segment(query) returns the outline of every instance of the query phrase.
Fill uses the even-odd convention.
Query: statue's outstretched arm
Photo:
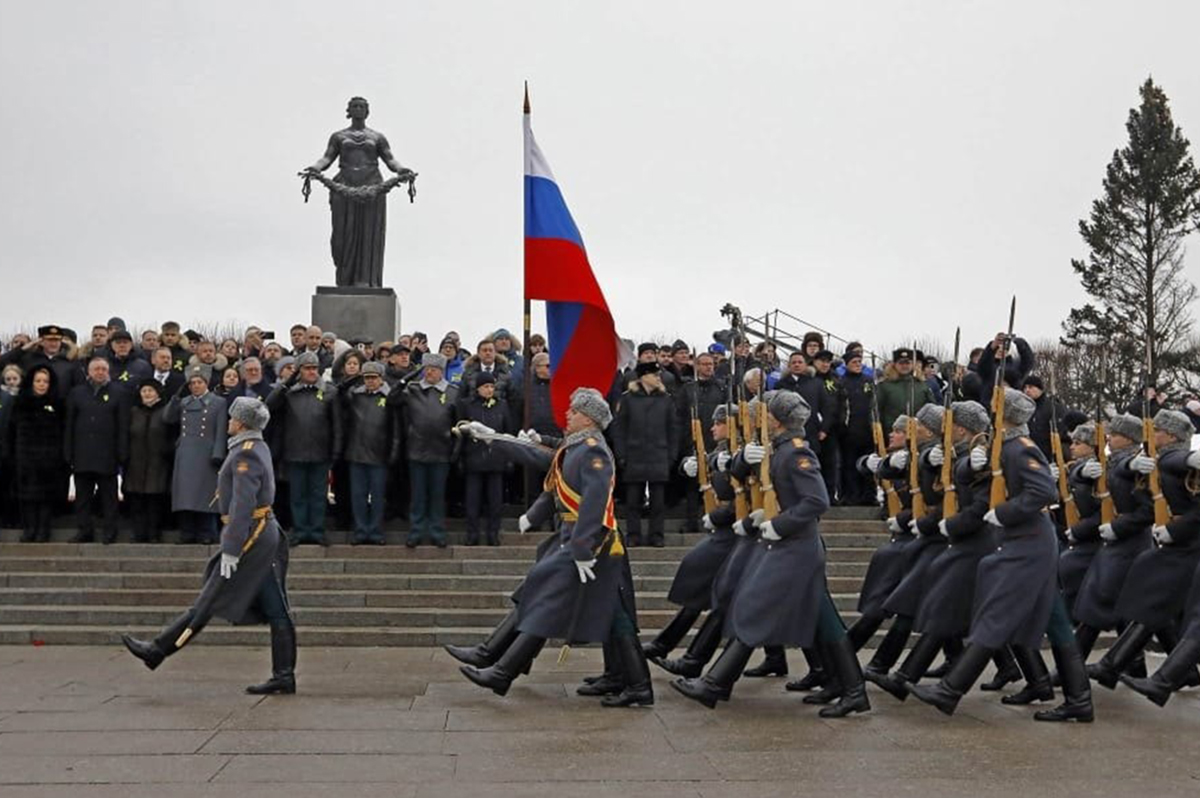
[[[328,168],[336,159],[340,152],[340,144],[335,133],[330,138],[325,152],[321,158],[311,166],[307,167],[305,171],[311,171],[322,172]]]
[[[393,154],[390,145],[385,136],[380,134],[377,144],[377,153],[380,158],[388,168],[402,178],[413,171],[400,164]]]

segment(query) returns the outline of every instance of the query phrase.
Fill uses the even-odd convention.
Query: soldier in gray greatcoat
[[[271,509],[275,486],[271,455],[261,433],[271,416],[265,405],[256,399],[238,397],[230,408],[228,452],[219,474],[219,506],[223,522],[219,551],[210,559],[205,572],[204,585],[195,603],[162,631],[152,642],[122,635],[126,648],[152,671],[200,632],[214,615],[237,624],[269,623],[271,631],[272,677],[267,682],[246,688],[250,694],[295,693],[296,638],[286,594],[287,547]]]
[[[218,518],[215,501],[218,469],[224,460],[227,435],[227,401],[208,390],[212,372],[207,366],[197,365],[186,368],[186,383],[179,395],[172,397],[165,412],[165,422],[179,425],[179,434],[176,445],[172,481],[172,511],[179,513],[180,543],[216,543]]]

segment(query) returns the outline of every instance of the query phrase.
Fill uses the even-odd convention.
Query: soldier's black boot
[[[705,675],[694,679],[675,679],[671,684],[673,688],[685,696],[702,704],[711,709],[715,707],[718,701],[729,699],[734,684],[743,671],[754,649],[734,638],[726,647],[720,656]]]
[[[1152,630],[1140,623],[1131,623],[1099,661],[1086,667],[1089,677],[1108,689],[1115,689],[1120,673],[1126,670],[1130,663],[1143,652],[1145,646],[1153,634]]]
[[[616,638],[614,642],[615,651],[618,656],[625,686],[618,694],[604,697],[601,701],[603,707],[654,706],[654,698],[650,674],[646,657],[640,643],[635,635],[630,634]]]
[[[1022,679],[1022,673],[1009,647],[1003,647],[994,653],[993,658],[996,668],[996,675],[990,680],[980,685],[981,691],[999,691],[1009,684]]]
[[[839,672],[832,666],[831,661],[835,654],[829,650],[828,644],[822,643],[818,649],[821,659],[824,665],[825,681],[820,690],[805,695],[802,700],[804,704],[823,705],[831,703],[842,696],[842,685],[839,679]]]
[[[765,659],[758,666],[745,670],[743,676],[750,677],[785,676],[789,673],[784,646],[764,646]]]
[[[863,673],[851,641],[848,637],[843,637],[825,647],[828,662],[842,688],[841,694],[836,703],[822,708],[818,713],[821,718],[840,718],[850,714],[870,711],[870,705],[866,691]]]
[[[855,651],[860,651],[878,630],[886,618],[883,614],[863,614],[846,630]]]
[[[960,638],[955,637],[944,640],[942,649],[944,656],[942,663],[936,668],[928,669],[923,676],[936,679],[940,679],[949,673],[954,661],[961,653],[963,649],[963,644]]]
[[[650,657],[649,660],[670,673],[687,678],[694,678],[700,676],[704,668],[712,658],[720,644],[723,621],[723,613],[714,610],[708,616],[697,632],[683,656],[677,659],[667,659],[660,657]]]
[[[864,671],[864,675],[867,680],[877,684],[879,679],[885,677],[903,653],[912,629],[912,618],[906,617],[897,617]]]
[[[297,649],[294,624],[289,620],[271,622],[272,677],[267,681],[260,684],[248,686],[245,692],[255,695],[278,694],[292,694],[296,693],[295,666]]]
[[[1165,705],[1173,692],[1184,686],[1190,675],[1194,674],[1200,658],[1200,640],[1188,638],[1177,643],[1159,670],[1148,678],[1138,678],[1123,674],[1119,677],[1121,682],[1143,695],[1160,707]]]
[[[898,700],[905,701],[909,694],[909,686],[918,682],[927,672],[929,666],[936,657],[938,652],[943,646],[943,642],[932,635],[922,635],[917,640],[902,664],[894,673],[872,681]]]
[[[1162,648],[1164,654],[1170,655],[1179,643],[1179,637],[1174,624],[1155,632],[1155,637]],[[1194,667],[1186,675],[1180,688],[1200,686],[1200,675]],[[1123,671],[1126,675],[1145,678],[1144,656],[1142,660],[1143,669],[1142,673],[1135,673],[1132,666],[1127,668]]]
[[[1076,626],[1074,633],[1081,660],[1085,663],[1099,635],[1100,629],[1081,623]],[[1052,675],[1052,687],[1062,687],[1061,673],[1056,669]]]
[[[1002,697],[1001,703],[1008,705],[1027,705],[1033,702],[1054,700],[1054,693],[1049,672],[1039,649],[1033,649],[1023,646],[1014,646],[1010,647],[1026,681],[1025,687],[1016,693]]]
[[[518,610],[514,607],[494,630],[485,642],[472,646],[462,646],[444,645],[444,650],[459,662],[479,668],[485,668],[495,663],[517,636],[517,628]]]
[[[588,677],[581,686],[577,688],[576,693],[582,696],[604,696],[618,694],[623,690],[626,684],[622,669],[619,655],[614,641],[611,637],[603,643],[604,672],[599,677]]]
[[[702,611],[684,607],[679,610],[671,620],[650,643],[642,648],[647,658],[659,658],[664,657],[677,647],[700,615]]]
[[[498,695],[505,696],[517,676],[534,660],[545,644],[545,639],[520,632],[494,665],[481,669],[468,665],[460,666],[460,672],[474,683],[490,689]]]
[[[1070,644],[1063,646],[1053,646],[1052,651],[1058,673],[1061,675],[1064,702],[1054,709],[1035,712],[1034,719],[1039,721],[1056,722],[1073,721],[1087,723],[1094,721],[1094,714],[1089,681],[1081,652],[1077,644]]]
[[[797,680],[789,681],[785,686],[786,691],[799,692],[806,692],[823,687],[829,679],[828,672],[825,668],[819,649],[815,647],[807,647],[802,649],[808,666],[808,671],[805,676]]]
[[[178,650],[175,643],[187,627],[192,617],[192,612],[189,610],[180,615],[165,628],[160,633],[153,641],[144,641],[126,634],[121,637],[123,644],[134,656],[143,661],[146,667],[152,671],[159,667],[166,658]]]
[[[975,644],[968,644],[953,665],[949,674],[934,685],[914,685],[910,687],[910,693],[923,702],[932,705],[945,714],[953,715],[960,700],[982,673],[995,651]]]

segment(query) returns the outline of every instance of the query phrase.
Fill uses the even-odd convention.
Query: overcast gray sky
[[[1083,298],[1068,261],[1085,253],[1075,227],[1096,195],[1111,152],[1125,142],[1124,121],[1147,74],[1163,85],[1186,135],[1200,143],[1199,4],[1191,2],[962,2],[807,4],[791,2],[298,2],[2,2],[0,16],[0,150],[6,155],[0,187],[1,331],[51,320],[81,329],[116,313],[135,323],[235,319],[279,330],[307,317],[314,285],[332,283],[326,191],[303,205],[295,172],[317,159],[354,93],[371,100],[369,125],[387,134],[399,159],[419,172],[417,203],[391,195],[385,278],[402,296],[404,327],[438,335],[455,327],[469,343],[496,326],[520,327],[522,235],[521,83],[531,81],[534,129],[563,189],[623,335],[708,341],[724,301],[754,313],[778,307],[872,346],[918,336],[949,339],[960,322],[967,342],[979,343],[1004,325],[1009,293],[1019,293],[1018,331],[1032,338],[1056,335],[1067,310]],[[1200,280],[1200,244],[1191,240],[1189,277]]]

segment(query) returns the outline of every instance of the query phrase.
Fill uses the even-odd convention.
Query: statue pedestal
[[[395,341],[400,328],[401,314],[399,302],[394,290],[390,288],[344,287],[318,286],[312,298],[312,322],[324,331],[332,331],[341,339],[366,338],[378,343],[385,341]]]

